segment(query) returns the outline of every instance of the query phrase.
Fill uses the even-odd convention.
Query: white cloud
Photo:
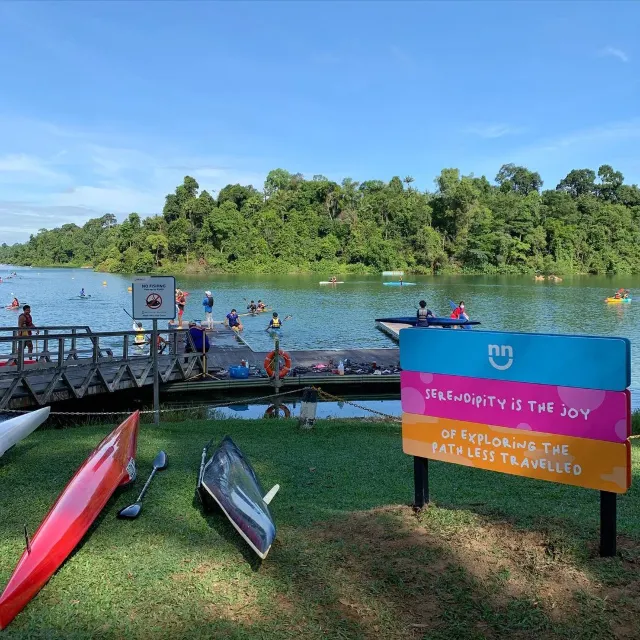
[[[472,126],[466,129],[466,132],[485,138],[490,139],[498,138],[510,135],[514,135],[522,133],[523,129],[506,124],[498,123],[492,124],[480,124]]]
[[[199,183],[201,188],[213,193],[230,183],[262,185],[266,172],[252,170],[256,166],[265,166],[262,159],[207,156],[156,138],[147,140],[128,135],[101,131],[87,132],[49,123],[17,118],[0,117],[0,135],[6,155],[0,157],[0,182],[3,199],[0,203],[0,221],[3,226],[0,243],[27,240],[29,233],[71,222],[82,224],[90,218],[113,212],[121,219],[134,210],[144,216],[161,212],[166,194],[173,191],[186,175],[192,175]]]
[[[610,46],[607,46],[598,53],[602,56],[616,57],[624,63],[629,62],[629,56],[623,51],[621,49]]]

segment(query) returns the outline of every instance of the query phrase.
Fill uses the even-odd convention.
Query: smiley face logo
[[[503,371],[509,369],[513,363],[513,350],[511,346],[507,345],[490,345],[488,347],[488,352],[489,362],[493,368]],[[497,363],[493,358],[498,358],[502,359],[506,358],[506,363],[503,359],[502,363]]]

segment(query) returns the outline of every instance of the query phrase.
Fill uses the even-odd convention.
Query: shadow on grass
[[[432,495],[438,505],[415,517],[406,505],[412,497],[411,458],[402,453],[397,425],[320,422],[315,430],[300,432],[293,422],[254,422],[224,421],[140,427],[138,469],[149,466],[159,448],[167,450],[171,465],[151,486],[141,517],[127,524],[114,519],[118,509],[133,500],[146,478],[140,478],[123,499],[112,499],[75,554],[9,628],[7,637],[88,637],[180,638],[331,637],[368,638],[625,637],[624,627],[639,599],[638,584],[629,574],[636,565],[638,495],[632,492],[621,500],[621,549],[630,553],[629,559],[592,560],[597,534],[597,492],[443,464],[430,464]],[[21,528],[24,518],[37,525],[80,463],[109,429],[92,427],[83,430],[41,432],[0,462],[0,557],[0,585],[9,577],[22,547]],[[261,564],[223,515],[204,514],[193,499],[202,448],[210,438],[231,435],[252,463],[265,487],[278,482],[282,488],[271,506],[279,535],[266,561]],[[605,576],[605,592],[593,578]]]

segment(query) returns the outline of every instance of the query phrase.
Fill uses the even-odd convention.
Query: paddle
[[[137,518],[142,508],[142,500],[156,472],[167,468],[168,461],[166,453],[161,450],[154,459],[152,472],[142,490],[135,503],[128,506],[122,509],[118,512],[117,517],[121,519],[133,519]]]

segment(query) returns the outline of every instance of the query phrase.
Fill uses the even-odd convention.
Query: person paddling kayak
[[[258,307],[252,299],[249,305],[247,305],[247,310],[253,315],[255,315],[258,311]]]
[[[421,300],[419,303],[419,307],[417,313],[417,326],[428,326],[428,318],[434,317],[432,311],[427,308],[426,300]]]
[[[85,292],[84,288],[82,288],[80,294],[79,294],[81,298],[85,297]]]
[[[465,306],[464,301],[460,301],[457,307],[451,313],[450,317],[457,320],[459,319],[463,320],[468,319],[465,312]]]
[[[15,296],[11,304],[12,309],[13,308],[18,308],[20,303],[16,297]]]
[[[271,330],[279,330],[282,326],[282,322],[279,318],[277,312],[273,312],[272,317],[268,326],[266,330],[268,331]]]
[[[258,312],[262,312],[265,311],[267,305],[260,300],[258,300],[257,305],[257,310]]]

